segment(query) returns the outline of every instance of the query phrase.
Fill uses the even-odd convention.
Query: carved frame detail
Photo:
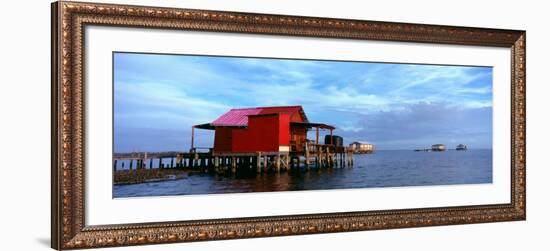
[[[68,249],[211,240],[352,231],[445,225],[522,220],[526,220],[526,152],[526,62],[525,31],[368,21],[212,11],[103,4],[68,2],[57,2],[52,4],[52,205],[52,247],[56,249]],[[85,25],[100,25],[168,29],[302,36],[325,38],[358,39],[504,47],[511,49],[512,112],[511,169],[511,204],[506,204],[417,209],[409,209],[281,216],[223,219],[96,226],[85,226],[84,179],[84,109],[85,103],[83,90],[84,32]]]

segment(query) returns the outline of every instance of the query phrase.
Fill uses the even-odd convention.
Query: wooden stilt
[[[113,172],[114,172],[118,171],[116,170],[117,166],[117,160],[116,159],[112,162],[114,162],[113,167]]]
[[[326,152],[327,165],[328,167],[332,167],[331,159],[330,155],[330,151],[329,147],[327,147]]]
[[[270,158],[266,155],[264,155],[263,160],[263,164],[264,172],[267,172],[268,170],[268,158]]]
[[[310,162],[310,156],[309,147],[306,141],[305,152],[305,164],[306,168],[309,168]]]
[[[279,172],[280,172],[281,162],[280,158],[281,160],[280,154],[277,154],[275,158],[276,166],[276,171]]]
[[[222,164],[225,171],[229,170],[229,158],[227,157],[223,157],[222,160]]]
[[[196,153],[195,154],[193,157],[193,167],[198,167],[199,165],[199,155],[200,154]]]
[[[181,155],[177,154],[179,155],[176,155],[176,168],[181,168],[181,163],[182,159]]]
[[[260,173],[261,171],[261,152],[258,152],[256,156],[256,165],[257,173]]]
[[[286,154],[285,157],[286,170],[290,170],[290,167],[288,163],[290,160],[290,154]]]

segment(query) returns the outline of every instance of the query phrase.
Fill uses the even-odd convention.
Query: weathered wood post
[[[325,167],[325,156],[324,151],[325,151],[323,146],[321,146],[319,150],[320,168],[321,166],[321,168]]]
[[[129,170],[132,170],[133,168],[133,159],[130,159]]]
[[[225,167],[226,165],[226,170],[227,170],[231,169],[231,165],[230,167],[231,164],[230,161],[231,163],[231,158],[229,157],[224,157]]]
[[[159,169],[163,169],[164,167],[162,161],[162,157],[159,157]]]
[[[264,155],[263,160],[263,164],[264,172],[266,172],[267,174],[268,168],[268,158],[270,158],[266,155]]]
[[[153,167],[153,158],[150,158],[149,161],[149,169],[152,169]]]
[[[199,163],[199,157],[198,153],[195,152],[194,154],[193,163],[193,167],[198,167]]]
[[[170,159],[170,168],[173,168],[174,166],[174,159],[172,156]]]
[[[289,164],[289,158],[290,154],[288,153],[287,153],[283,156],[285,156],[285,166],[286,170],[289,170],[290,169]]]
[[[232,173],[236,173],[237,168],[236,163],[237,165],[236,160],[237,158],[234,156],[232,156],[231,159],[231,167]]]
[[[276,166],[276,171],[279,172],[280,172],[281,160],[281,155],[278,153],[275,158]]]
[[[116,170],[117,164],[117,159],[114,159],[113,169],[113,173],[114,172],[118,171]]]
[[[257,173],[260,173],[261,171],[261,152],[257,152],[256,159],[256,165]]]
[[[331,158],[332,159],[330,154],[330,150],[328,146],[326,150],[327,165],[328,167],[332,167],[332,162]]]
[[[220,157],[216,156],[214,158],[214,167],[216,171],[219,171],[219,158]]]
[[[306,168],[310,169],[309,168],[310,162],[310,157],[309,146],[306,140],[305,149],[305,164]]]
[[[340,167],[340,150],[339,152],[336,148],[335,150],[334,155],[334,164],[337,168]]]
[[[324,146],[322,151],[323,167],[327,167],[328,165],[328,161],[327,154],[328,148],[325,146]]]
[[[319,145],[319,127],[316,127],[316,144]]]
[[[319,168],[320,166],[320,154],[319,149],[321,148],[317,145],[316,144],[315,150],[316,150],[315,154],[316,154],[315,158],[315,162],[316,168]]]
[[[176,154],[176,168],[181,168],[181,161],[182,157],[181,159],[181,154]]]

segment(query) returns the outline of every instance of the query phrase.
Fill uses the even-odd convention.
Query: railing
[[[213,151],[213,148],[207,147],[194,147],[190,149],[190,153],[197,153],[202,152],[207,153],[205,152],[210,153],[214,152]],[[209,150],[207,151],[198,151],[200,150]]]
[[[306,152],[306,151],[311,153],[320,152],[326,152],[327,150],[331,152],[342,152],[346,151],[347,148],[343,146],[338,146],[327,144],[321,144],[309,143],[309,142],[305,144],[303,151]]]

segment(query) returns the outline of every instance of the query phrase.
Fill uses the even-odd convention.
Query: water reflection
[[[379,151],[375,154],[354,156],[355,164],[353,168],[326,168],[320,169],[312,168],[308,169],[304,168],[279,173],[257,174],[252,171],[233,174],[211,174],[200,172],[190,172],[182,179],[161,182],[114,186],[114,197],[154,196],[167,195],[208,194],[252,192],[287,191],[329,189],[408,186],[492,183],[492,150],[469,150],[463,151],[429,152],[397,151]]]

